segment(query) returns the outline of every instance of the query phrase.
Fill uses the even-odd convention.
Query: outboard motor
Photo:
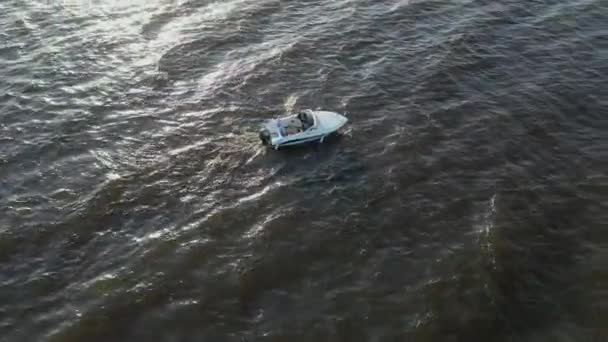
[[[270,145],[271,141],[271,139],[270,132],[266,129],[262,129],[259,133],[259,137],[264,145]]]

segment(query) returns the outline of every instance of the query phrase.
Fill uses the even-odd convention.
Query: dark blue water
[[[8,0],[0,1],[0,341],[577,341],[608,341],[608,267],[606,141],[608,6],[601,0],[543,1],[309,0],[143,1],[40,1]],[[265,119],[308,107],[347,113],[350,120],[346,134],[322,145],[276,152],[263,148],[256,131]]]

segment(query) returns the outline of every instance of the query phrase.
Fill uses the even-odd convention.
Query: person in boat
[[[309,114],[305,111],[299,112],[297,116],[300,122],[301,122],[302,130],[305,130],[309,128],[312,124]]]

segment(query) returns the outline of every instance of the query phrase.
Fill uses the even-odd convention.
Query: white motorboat
[[[315,141],[323,142],[326,137],[336,132],[346,124],[348,120],[345,116],[337,113],[326,111],[314,111],[309,109],[285,117],[273,119],[265,122],[259,133],[259,137],[264,145],[268,145],[276,149],[282,147],[303,144]]]

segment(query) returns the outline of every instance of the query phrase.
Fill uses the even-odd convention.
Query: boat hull
[[[282,124],[291,120],[293,120],[293,116],[271,120],[265,124],[260,132],[260,138],[263,144],[271,147],[277,149],[284,147],[302,145],[317,142],[322,142],[328,137],[337,133],[348,121],[344,116],[337,113],[322,111],[309,111],[304,112],[309,114],[313,123],[306,130],[291,134],[285,134]]]

